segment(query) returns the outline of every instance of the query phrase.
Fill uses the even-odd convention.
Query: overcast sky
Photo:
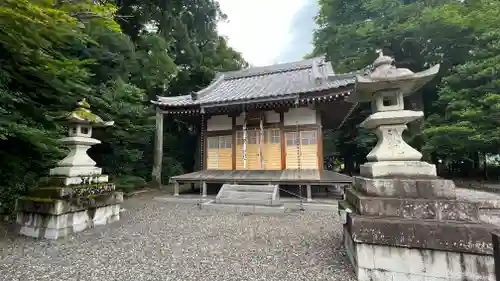
[[[224,13],[228,15],[228,22],[219,24],[219,32],[228,37],[230,46],[241,52],[246,60],[251,64],[255,66],[269,65],[269,64],[299,60],[312,50],[312,34],[314,27],[313,17],[318,13],[317,0],[218,0]]]

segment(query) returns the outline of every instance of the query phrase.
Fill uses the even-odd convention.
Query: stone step
[[[250,198],[237,199],[231,198],[219,198],[214,201],[218,204],[227,204],[246,205],[267,206],[279,206],[284,205],[278,200],[274,201],[270,199],[266,200]]]
[[[284,206],[270,206],[248,205],[228,204],[206,203],[201,205],[203,209],[209,209],[218,211],[229,212],[241,213],[250,214],[258,214],[263,215],[261,214],[278,215],[284,215],[286,214]]]
[[[226,190],[228,191],[221,191],[216,199],[216,203],[221,204],[230,204],[253,205],[264,205],[262,206],[280,205],[279,200],[273,199],[273,193],[267,192],[259,192],[237,191],[232,191]]]
[[[282,206],[279,200],[279,190],[276,185],[272,186],[266,185],[244,185],[224,184],[216,197],[214,204],[225,205],[255,206]]]
[[[268,200],[272,200],[273,198],[273,193],[271,192],[256,192],[240,191],[236,191],[229,190],[220,192],[218,197],[220,198],[241,199],[251,198],[255,199]]]
[[[227,184],[223,184],[223,189],[232,191],[253,192],[274,192],[275,186],[276,185],[247,185]]]

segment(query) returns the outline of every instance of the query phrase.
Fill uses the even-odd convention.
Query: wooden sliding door
[[[280,129],[265,129],[264,143],[262,147],[263,154],[264,170],[281,170],[281,136]]]
[[[289,132],[285,133],[286,143],[286,169],[298,169],[300,164],[300,169],[318,169],[318,157],[317,134],[317,130],[304,130],[298,132],[298,136],[296,132]],[[297,141],[299,141],[299,148],[297,148]]]
[[[219,136],[207,137],[207,169],[232,170],[232,135],[226,135],[224,136]]]
[[[247,132],[247,159],[246,168],[244,167],[243,156],[243,131],[238,131],[236,137],[237,144],[236,147],[236,170],[281,170],[281,144],[280,129],[265,129],[263,138],[261,139],[260,129],[249,129]]]

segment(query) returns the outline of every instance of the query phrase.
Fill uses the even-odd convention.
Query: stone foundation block
[[[376,179],[364,177],[354,177],[354,188],[365,195],[374,196],[391,197],[414,198],[424,198],[431,199],[435,198],[454,199],[456,198],[455,185],[453,181],[439,178],[422,178],[418,179],[410,178],[382,178]]]
[[[107,183],[98,183],[86,185],[76,186],[53,185],[49,185],[38,188],[29,193],[29,197],[46,198],[63,199],[80,196],[94,196],[103,193],[107,193],[115,191],[115,184],[105,182]]]
[[[109,178],[108,175],[100,175],[96,176],[74,176],[70,177],[62,176],[53,176],[43,180],[41,184],[48,186],[69,186],[90,184],[103,183],[107,183]]]
[[[65,213],[63,214],[45,214],[26,212],[17,212],[17,222],[19,229],[19,233],[23,235],[36,238],[57,239],[100,225],[104,225],[119,220],[120,216],[120,204],[115,204],[81,211]]]
[[[360,243],[384,245],[398,247],[418,248],[486,255],[492,255],[493,249],[491,238],[491,233],[499,228],[497,226],[481,223],[477,223],[446,221],[420,220],[410,219],[388,218],[383,218],[367,216],[362,216],[355,214],[347,214],[347,222],[346,226],[349,233],[356,243]]]
[[[347,228],[344,228],[344,245],[348,255],[355,268],[358,281],[425,281],[429,280],[452,281],[464,280],[473,281],[495,281],[494,266],[494,261],[493,256],[489,255],[445,251],[422,248],[412,248],[363,243],[356,242],[356,238],[351,236]]]
[[[117,204],[123,202],[123,192],[108,192],[89,197],[77,197],[65,199],[40,198],[36,197],[20,197],[16,202],[16,212],[34,213],[58,215],[69,213],[74,213],[80,211]]]
[[[390,177],[437,177],[437,171],[435,165],[420,161],[381,161],[379,162],[369,162],[364,164],[360,166],[360,172],[361,176],[373,178]]]
[[[246,214],[275,215],[286,215],[284,206],[272,206],[250,205],[243,205],[223,204],[219,204],[211,202],[202,204],[202,209],[208,209],[225,212],[240,213]]]
[[[479,211],[479,203],[445,199],[427,199],[405,198],[381,197],[373,197],[365,196],[351,188],[347,188],[345,192],[345,198],[355,209],[356,213],[367,216],[394,217],[410,219],[420,219],[444,221],[448,220],[469,222],[479,222],[480,218]]]

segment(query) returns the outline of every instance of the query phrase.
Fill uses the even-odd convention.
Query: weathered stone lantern
[[[491,236],[489,232],[497,228],[480,221],[479,204],[456,200],[454,181],[437,177],[435,165],[421,161],[422,154],[407,144],[402,137],[406,124],[423,117],[423,112],[404,109],[403,97],[412,94],[430,80],[438,73],[439,64],[423,72],[415,73],[407,69],[400,69],[393,66],[393,59],[381,53],[374,63],[375,68],[369,75],[357,76],[356,91],[349,99],[354,102],[371,102],[373,113],[359,125],[363,127],[374,130],[379,141],[367,157],[368,162],[360,166],[360,176],[354,178],[354,186],[346,189],[344,201],[339,202],[339,211],[346,219],[344,226],[344,245],[356,272],[358,281],[449,280],[494,280],[494,273]]]
[[[102,174],[102,169],[95,166],[97,163],[88,156],[87,151],[92,146],[101,143],[100,141],[91,137],[93,126],[111,126],[115,123],[113,121],[105,122],[101,118],[90,111],[90,104],[84,99],[77,104],[77,108],[64,117],[65,121],[68,126],[68,136],[60,141],[67,145],[70,151],[65,158],[58,162],[58,166],[50,170],[50,174],[52,182],[57,181],[65,185],[84,184],[89,184],[109,181],[107,176]]]
[[[17,222],[20,228],[20,234],[40,238],[55,239],[99,225],[103,225],[119,219],[120,204],[123,200],[123,193],[115,191],[115,185],[108,182],[108,175],[102,175],[102,169],[96,166],[95,162],[87,154],[87,150],[92,146],[101,142],[91,137],[93,127],[106,126],[111,126],[114,122],[106,122],[90,111],[90,104],[84,99],[77,104],[77,109],[64,116],[64,120],[68,127],[68,137],[62,138],[61,142],[67,145],[70,151],[66,157],[58,162],[58,166],[50,170],[49,177],[43,181],[40,187],[28,195],[18,199],[16,204]]]
[[[405,176],[436,176],[436,166],[421,161],[422,154],[406,143],[402,137],[403,131],[407,129],[407,123],[414,121],[423,117],[423,111],[404,110],[404,97],[413,93],[434,77],[439,72],[439,64],[423,72],[415,73],[407,69],[400,69],[393,67],[393,58],[383,55],[381,51],[379,56],[374,63],[375,70],[367,76],[357,76],[356,92],[349,99],[355,102],[371,102],[373,114],[361,123],[361,127],[374,130],[378,138],[378,143],[366,157],[369,162],[361,166],[361,175],[370,177]]]

